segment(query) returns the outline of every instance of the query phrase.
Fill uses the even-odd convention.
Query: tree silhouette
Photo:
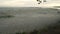
[[[39,4],[43,2],[46,2],[46,0],[36,0],[38,3]]]

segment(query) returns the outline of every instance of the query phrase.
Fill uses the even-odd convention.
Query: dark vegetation
[[[6,12],[5,13],[2,9],[0,12],[0,18],[9,18],[14,17],[14,15],[10,15],[10,13]]]
[[[15,16],[10,15],[6,15],[4,16],[0,16],[0,18],[10,18]]]
[[[24,32],[20,33],[18,32],[15,34],[60,34],[60,21],[56,22],[58,23],[53,24],[50,26],[48,26],[42,29],[38,30],[34,30],[28,33],[29,32]]]

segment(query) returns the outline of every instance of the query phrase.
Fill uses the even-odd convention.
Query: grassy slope
[[[28,33],[26,32],[18,33],[18,32],[15,34],[60,34],[60,21],[56,22],[58,23],[53,24],[53,26],[49,26],[44,28],[44,29],[39,30],[35,30]]]

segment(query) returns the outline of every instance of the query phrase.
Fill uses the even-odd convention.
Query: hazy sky
[[[39,4],[41,5],[36,4],[39,3],[35,0],[0,0],[0,8],[1,6],[3,7],[7,6],[5,7],[33,7],[46,6],[60,6],[60,0],[46,0],[47,2]]]

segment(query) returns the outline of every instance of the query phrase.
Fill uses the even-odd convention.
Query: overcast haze
[[[48,2],[44,3],[39,4],[41,5],[36,4],[39,3],[35,0],[0,0],[0,7],[34,7],[47,6],[60,6],[60,0],[45,0]]]

